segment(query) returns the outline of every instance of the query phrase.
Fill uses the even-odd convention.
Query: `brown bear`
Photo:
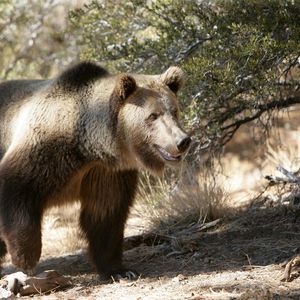
[[[80,226],[88,242],[90,256],[102,278],[119,277],[133,277],[135,273],[122,266],[122,243],[125,223],[137,189],[139,169],[145,169],[155,174],[162,173],[166,165],[177,165],[181,162],[192,140],[179,125],[179,112],[176,94],[183,82],[183,72],[177,67],[171,67],[162,75],[141,75],[131,74],[111,75],[99,65],[89,62],[83,62],[68,69],[56,78],[49,80],[24,80],[8,81],[0,84],[0,250],[1,258],[9,251],[13,264],[24,270],[32,270],[39,260],[41,253],[41,221],[46,208],[79,200],[81,204]]]

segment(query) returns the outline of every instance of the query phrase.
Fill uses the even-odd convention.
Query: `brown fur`
[[[23,269],[33,269],[41,256],[41,221],[46,208],[77,200],[81,202],[80,225],[89,245],[89,252],[98,272],[105,278],[118,274],[122,276],[128,275],[127,269],[122,266],[122,244],[125,223],[136,192],[138,177],[138,169],[143,168],[155,173],[161,173],[166,164],[178,164],[188,148],[190,140],[178,125],[178,106],[175,94],[182,83],[180,69],[173,67],[162,75],[145,75],[125,74],[118,76],[110,75],[106,70],[92,63],[86,62],[69,69],[53,80],[31,81],[16,81],[0,84],[0,176],[0,257],[4,256],[7,250],[16,266]],[[183,140],[187,146],[179,150],[179,145]]]

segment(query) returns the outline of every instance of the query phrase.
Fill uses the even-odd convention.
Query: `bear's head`
[[[123,74],[118,77],[116,86],[113,95],[113,107],[118,111],[117,126],[118,135],[122,136],[123,145],[127,150],[128,159],[135,162],[138,167],[147,168],[151,173],[160,174],[166,165],[176,165],[180,164],[188,150],[191,143],[191,139],[188,134],[184,132],[179,122],[179,108],[176,95],[183,83],[183,73],[181,69],[177,67],[170,67],[166,72],[161,75],[150,76],[144,75],[131,75]]]

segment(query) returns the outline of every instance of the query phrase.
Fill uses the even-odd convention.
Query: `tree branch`
[[[203,44],[203,43],[212,39],[211,37],[207,38],[201,38],[199,39],[187,48],[183,50],[179,51],[178,55],[175,57],[174,61],[177,63],[181,62],[181,61],[186,59],[190,56],[197,51],[198,47]]]
[[[230,141],[234,135],[237,130],[244,124],[248,123],[254,120],[259,118],[260,116],[266,112],[271,111],[277,109],[277,110],[289,107],[300,103],[300,96],[292,96],[294,97],[289,97],[285,100],[279,99],[281,100],[275,100],[268,103],[258,105],[256,109],[257,111],[254,115],[240,119],[228,125],[221,127],[221,132],[225,132],[222,138],[222,145],[224,145]]]

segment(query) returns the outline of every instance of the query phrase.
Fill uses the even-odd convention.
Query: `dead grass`
[[[265,189],[267,182],[264,177],[269,174],[275,174],[277,165],[281,165],[291,171],[300,170],[300,128],[297,121],[300,116],[300,109],[294,109],[277,121],[278,128],[273,127],[265,144],[258,145],[250,134],[250,127],[244,126],[237,135],[226,148],[220,162],[214,170],[203,169],[199,172],[194,172],[192,168],[185,166],[178,177],[176,185],[174,178],[170,180],[165,178],[153,178],[146,174],[142,177],[136,208],[139,214],[153,227],[166,229],[179,224],[203,223],[247,209],[254,199]]]
[[[272,172],[277,166],[281,165],[290,171],[295,172],[300,169],[300,147],[299,143],[300,139],[300,127],[296,130],[279,130],[277,135],[279,138],[278,140],[270,139],[267,145],[267,150],[265,156],[266,160],[263,166],[264,172]],[[288,138],[286,135],[288,132]]]
[[[187,168],[184,172],[184,183],[181,179],[175,186],[163,178],[154,180],[147,174],[144,175],[141,181],[137,202],[136,209],[140,215],[147,218],[150,224],[160,227],[167,227],[180,224],[203,223],[219,218],[225,214],[227,209],[227,205],[228,195],[219,181],[219,177],[210,172],[206,172],[196,175]]]
[[[80,204],[76,203],[76,204],[68,206],[50,209],[44,217],[43,222],[43,243],[42,256],[53,256],[60,255],[77,251],[86,248],[86,243],[81,233],[78,225]]]

